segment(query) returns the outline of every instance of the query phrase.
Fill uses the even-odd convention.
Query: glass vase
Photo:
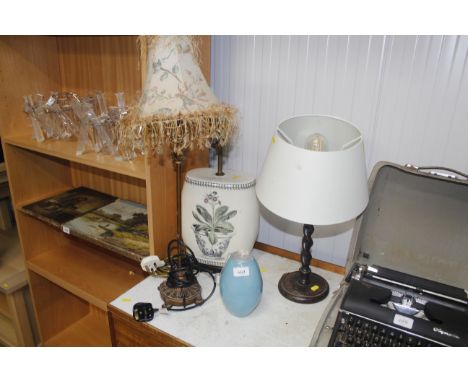
[[[220,282],[220,291],[224,304],[230,313],[238,317],[244,317],[250,314],[256,308],[260,301],[263,288],[263,282],[258,264],[251,252],[246,250],[240,250],[231,254],[222,271]]]

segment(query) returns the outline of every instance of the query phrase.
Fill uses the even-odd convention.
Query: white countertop
[[[343,276],[335,273],[312,267],[313,272],[319,274],[329,282],[330,292],[327,298],[316,304],[300,304],[292,302],[286,299],[279,293],[277,285],[282,273],[298,270],[300,263],[261,251],[253,249],[254,255],[258,262],[262,273],[263,283],[263,294],[260,302],[256,309],[247,317],[239,318],[230,314],[224,306],[220,294],[218,284],[212,297],[203,305],[188,311],[178,312],[171,311],[167,314],[156,314],[154,320],[148,323],[156,328],[195,346],[308,346],[314,333],[315,328],[333,292],[338,288]],[[161,308],[162,302],[157,287],[164,279],[150,276],[113,301],[111,305],[131,315],[133,306],[136,302],[151,302],[155,308]],[[197,279],[202,287],[202,294],[205,298],[212,290],[212,280],[206,273],[200,273]]]

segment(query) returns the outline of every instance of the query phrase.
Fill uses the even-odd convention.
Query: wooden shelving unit
[[[36,273],[93,305],[103,310],[107,310],[107,303],[130,288],[142,279],[140,272],[135,266],[125,262],[111,254],[105,253],[77,241],[71,241],[64,245],[45,252],[27,261],[28,268]]]
[[[12,323],[8,318],[8,317],[0,315],[0,343],[3,343],[9,346],[15,346],[17,342],[16,334],[15,331],[14,327]]]
[[[139,157],[132,161],[127,161],[117,160],[109,155],[101,154],[97,154],[93,152],[88,152],[78,156],[76,154],[76,141],[47,141],[40,143],[31,139],[31,134],[6,138],[5,143],[15,146],[63,159],[77,163],[104,170],[117,174],[125,175],[139,179],[146,180],[145,161],[143,157]]]
[[[5,231],[0,231],[0,345],[17,346],[33,346],[35,342],[34,334],[35,330],[34,324],[31,320],[33,314],[30,314],[29,293],[27,283],[27,277],[16,228],[11,228]]]
[[[52,90],[73,91],[83,95],[96,90],[103,90],[113,104],[113,93],[124,90],[128,102],[134,100],[141,89],[143,76],[140,69],[146,67],[137,50],[135,36],[30,36],[26,37],[0,37],[0,129],[14,207],[42,344],[46,346],[107,346],[111,344],[107,312],[107,304],[144,278],[138,265],[107,251],[70,237],[57,229],[19,211],[19,207],[79,186],[84,186],[147,205],[149,229],[150,252],[165,258],[165,246],[176,235],[176,217],[175,172],[168,152],[160,158],[141,157],[129,162],[119,161],[108,155],[88,153],[76,157],[76,141],[48,141],[39,143],[32,140],[32,131],[22,106],[23,96],[40,91],[45,94]],[[201,67],[209,80],[210,55],[210,38],[200,37]],[[185,170],[195,167],[202,167],[208,165],[208,154],[193,151],[188,157]]]
[[[6,296],[2,294],[0,294],[0,314],[8,318],[10,318],[10,313],[8,307]]]
[[[105,319],[93,313],[90,313],[78,320],[56,335],[44,342],[45,346],[97,346],[111,346],[109,329],[105,323]]]

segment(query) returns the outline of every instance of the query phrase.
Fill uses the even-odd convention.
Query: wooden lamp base
[[[300,271],[294,271],[296,272],[287,273],[282,276],[278,284],[278,288],[280,292],[285,298],[298,303],[315,303],[320,301],[327,297],[329,292],[329,287],[328,283],[324,278],[317,274],[311,273],[309,276],[310,282],[306,284],[301,284],[302,275]]]

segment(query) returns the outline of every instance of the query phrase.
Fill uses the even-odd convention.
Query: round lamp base
[[[281,294],[286,298],[294,302],[307,304],[308,303],[315,303],[320,301],[327,297],[329,290],[328,282],[322,277],[317,274],[313,273],[310,276],[310,283],[306,285],[301,284],[301,274],[298,270],[294,272],[287,273],[282,276],[278,284],[278,288]]]

